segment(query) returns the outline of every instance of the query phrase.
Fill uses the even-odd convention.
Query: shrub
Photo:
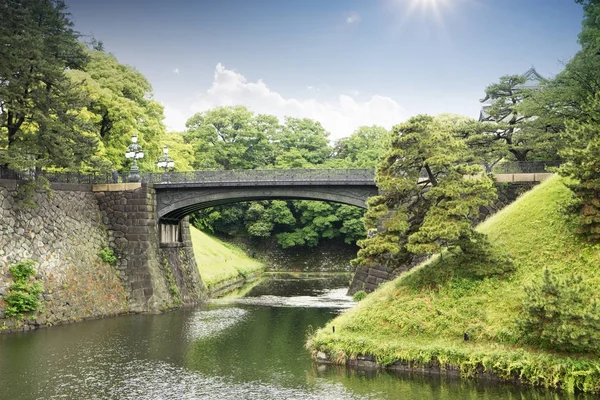
[[[576,275],[565,277],[556,276],[545,268],[541,281],[525,288],[526,294],[523,303],[523,312],[517,323],[522,334],[525,342],[544,348],[570,352],[600,352],[600,318],[598,300],[589,286],[584,283],[581,277]]]
[[[354,293],[354,295],[352,297],[354,301],[358,302],[364,299],[367,295],[367,294],[365,291],[361,290]]]
[[[11,317],[22,317],[23,312],[35,311],[40,307],[40,303],[38,296],[42,293],[43,289],[42,285],[38,283],[33,283],[29,281],[30,277],[34,276],[36,272],[33,266],[35,261],[27,260],[9,267],[9,270],[13,276],[14,283],[10,287],[7,294],[4,298],[7,304],[6,311],[6,316]]]
[[[105,262],[111,265],[115,265],[117,261],[117,258],[114,252],[111,248],[105,247],[98,252],[98,257],[102,259]]]

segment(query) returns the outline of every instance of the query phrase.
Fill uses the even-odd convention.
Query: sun
[[[423,14],[428,14],[432,16],[439,22],[443,22],[443,11],[451,6],[451,0],[408,0],[409,3],[407,12],[409,15],[419,10]],[[406,2],[407,0],[401,0],[401,2]]]
[[[445,29],[444,16],[453,11],[463,3],[469,2],[475,0],[384,0],[395,9],[400,12],[401,18],[399,26],[402,26],[410,20],[417,18],[423,20],[429,20],[433,22],[441,29]]]

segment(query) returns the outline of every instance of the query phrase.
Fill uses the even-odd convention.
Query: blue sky
[[[153,86],[155,98],[165,105],[166,123],[171,129],[183,129],[185,121],[195,112],[221,105],[244,104],[256,112],[312,118],[321,121],[334,138],[350,135],[359,125],[379,124],[387,128],[419,113],[457,113],[477,118],[485,87],[507,74],[523,73],[533,65],[542,76],[554,76],[578,49],[577,38],[581,26],[582,8],[571,0],[202,0],[66,0],[77,30],[84,35],[93,35],[123,63],[133,65],[145,75]]]

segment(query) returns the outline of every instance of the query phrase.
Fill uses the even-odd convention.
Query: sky
[[[194,114],[214,107],[241,104],[258,113],[316,119],[329,131],[333,140],[350,135],[361,125],[379,125],[389,128],[417,114],[455,113],[477,118],[485,88],[504,75],[524,73],[533,66],[544,77],[554,77],[578,50],[577,36],[581,28],[582,8],[572,0],[140,0],[66,0],[76,30],[86,37],[102,41],[106,51],[114,54],[121,63],[132,65],[147,77],[153,87],[154,97],[165,106],[165,123],[170,130],[183,130],[187,119]]]

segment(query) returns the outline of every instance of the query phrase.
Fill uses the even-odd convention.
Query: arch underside
[[[229,188],[206,188],[157,190],[157,213],[160,221],[164,223],[177,223],[184,217],[196,211],[209,207],[247,201],[274,200],[312,200],[334,202],[365,208],[367,199],[372,196],[377,195],[377,190],[375,186],[339,187],[284,187],[276,188],[253,187],[243,188],[239,187]]]

